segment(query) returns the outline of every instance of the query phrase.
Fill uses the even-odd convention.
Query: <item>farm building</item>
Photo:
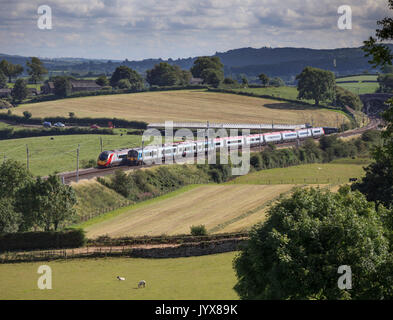
[[[7,97],[11,95],[11,92],[12,90],[8,88],[3,88],[5,89],[0,89],[0,97]]]
[[[50,81],[46,83],[42,86],[41,87],[41,93],[46,94],[50,94],[54,93],[54,83]]]
[[[203,84],[203,79],[199,78],[191,78],[189,84],[194,85],[198,85]]]

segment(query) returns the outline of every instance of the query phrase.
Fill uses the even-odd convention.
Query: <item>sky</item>
[[[10,0],[0,0],[0,53],[54,58],[67,57],[80,57],[93,59],[130,60],[138,60],[149,58],[175,59],[207,55],[243,47],[284,47],[329,48],[358,47],[370,36],[375,34],[376,22],[393,12],[388,9],[387,0]],[[352,29],[340,30],[338,23],[340,16],[338,8],[343,5],[351,6],[352,13]],[[49,6],[52,14],[52,29],[40,29],[37,22],[40,16],[37,9],[43,5]]]

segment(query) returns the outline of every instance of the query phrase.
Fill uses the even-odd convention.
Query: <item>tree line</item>
[[[57,231],[73,220],[75,213],[74,205],[76,204],[76,197],[74,191],[70,186],[64,185],[62,183],[57,175],[52,175],[44,179],[40,177],[36,178],[19,162],[11,160],[5,160],[0,167],[0,233],[10,233],[32,231]]]

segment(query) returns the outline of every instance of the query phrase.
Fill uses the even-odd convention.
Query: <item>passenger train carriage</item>
[[[144,148],[129,148],[102,152],[99,156],[97,162],[98,167],[102,168],[128,164],[129,165],[140,165],[143,163],[151,163],[160,162],[159,160],[165,161],[165,158],[188,157],[205,152],[222,148],[227,148],[236,147],[265,145],[269,143],[280,143],[294,141],[298,139],[315,138],[325,135],[324,128],[320,127],[316,128],[303,129],[295,131],[287,131],[248,135],[244,136],[227,137],[201,141],[190,141],[178,142],[171,144],[166,144],[159,146],[148,146]]]

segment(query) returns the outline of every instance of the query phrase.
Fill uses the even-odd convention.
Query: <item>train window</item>
[[[119,160],[120,159],[123,159],[127,157],[127,154],[121,154],[123,155],[118,155]]]

